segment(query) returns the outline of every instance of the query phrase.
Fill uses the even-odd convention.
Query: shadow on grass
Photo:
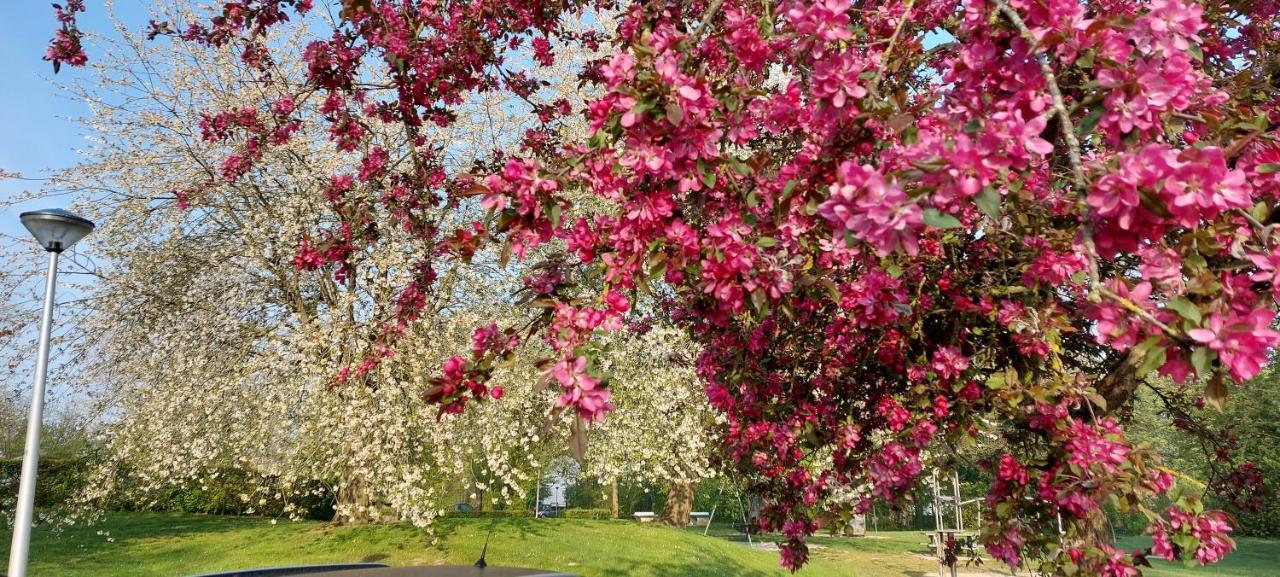
[[[56,544],[62,541],[75,540],[91,537],[106,540],[108,536],[117,541],[128,539],[143,539],[159,537],[178,537],[235,531],[267,522],[267,518],[255,517],[238,517],[176,513],[148,513],[110,512],[90,523],[78,523],[74,525],[45,524],[35,527],[33,538],[45,544]],[[0,540],[9,541],[12,531],[7,527],[0,530]]]
[[[552,519],[512,518],[454,518],[444,517],[431,526],[437,540],[435,550],[442,552],[448,551],[452,542],[456,546],[457,539],[462,539],[466,544],[476,544],[475,556],[479,556],[482,545],[490,534],[496,541],[525,540],[547,536],[549,531],[555,529],[552,525],[559,520]]]
[[[667,559],[662,561],[614,558],[609,566],[594,573],[603,577],[631,577],[635,575],[676,575],[690,577],[708,577],[730,575],[738,577],[771,577],[779,572],[767,572],[743,566],[739,561],[723,553],[703,550],[698,552],[694,558],[679,559],[678,554],[674,554]]]

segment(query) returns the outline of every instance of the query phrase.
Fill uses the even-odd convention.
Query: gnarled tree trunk
[[[676,527],[688,527],[693,502],[694,484],[690,482],[674,482],[669,489],[661,518],[664,523]]]
[[[368,488],[368,482],[363,478],[348,472],[340,482],[336,498],[334,522],[341,524],[363,524],[373,522],[372,500]]]

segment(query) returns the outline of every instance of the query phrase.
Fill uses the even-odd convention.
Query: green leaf
[[[1269,218],[1270,212],[1270,207],[1267,202],[1261,201],[1254,205],[1250,210],[1250,212],[1255,219],[1264,222]],[[1275,166],[1280,167],[1280,163]]]
[[[747,205],[751,208],[756,208],[759,204],[759,200],[754,191],[749,192],[746,199]]]
[[[1220,412],[1224,411],[1226,407],[1226,401],[1228,394],[1228,389],[1220,375],[1218,375],[1208,381],[1204,393],[1206,402],[1214,407]]]
[[[1146,354],[1156,346],[1160,342],[1161,338],[1160,336],[1153,336],[1146,339],[1133,348],[1133,353],[1140,356]]]
[[[1164,365],[1167,359],[1167,353],[1165,348],[1158,347],[1146,352],[1137,371],[1137,376],[1141,377],[1146,375]]]
[[[665,107],[665,112],[667,121],[674,126],[680,126],[684,117],[684,112],[681,106],[676,101],[672,100],[667,103]]]
[[[781,199],[784,200],[789,199],[797,184],[797,180],[789,180],[785,186],[782,192]]]
[[[1257,168],[1257,172],[1260,174],[1268,174],[1278,172],[1280,172],[1280,163],[1264,163]]]
[[[923,220],[926,225],[936,228],[945,229],[957,228],[962,226],[960,221],[953,216],[939,211],[935,208],[930,207],[923,211]]]
[[[715,187],[716,181],[716,175],[714,170],[708,168],[704,162],[698,161],[697,165],[704,187],[710,189]]]
[[[852,248],[855,244],[856,240],[851,230],[845,228],[843,236],[846,248]]]
[[[1188,51],[1196,61],[1200,62],[1204,62],[1204,55],[1201,47],[1197,44],[1191,43],[1188,48]]]
[[[908,146],[916,144],[919,140],[918,128],[913,125],[905,128],[902,132],[901,140],[903,144]]]
[[[1205,347],[1197,347],[1191,356],[1191,362],[1193,367],[1196,371],[1197,375],[1203,378],[1209,376],[1209,366],[1216,356],[1216,353]]]
[[[1090,388],[1085,390],[1084,394],[1089,401],[1101,412],[1106,413],[1108,407],[1108,403],[1105,397]]]
[[[1081,53],[1076,60],[1076,65],[1081,68],[1088,69],[1092,68],[1094,64],[1095,54],[1093,50],[1089,50]]]
[[[1181,533],[1176,533],[1171,538],[1172,541],[1185,552],[1189,554],[1197,549],[1199,545],[1199,540],[1189,534]]]
[[[762,248],[769,248],[777,245],[778,241],[774,238],[770,237],[761,237],[756,241],[756,245]]]
[[[994,220],[999,219],[1001,211],[1001,195],[992,187],[984,187],[975,197],[974,201],[976,205],[985,215]]]
[[[1196,306],[1184,297],[1179,297],[1166,302],[1165,306],[1169,309],[1178,312],[1181,317],[1190,321],[1198,325],[1201,321],[1201,313]]]
[[[973,119],[966,123],[963,127],[963,131],[967,133],[972,134],[976,133],[980,131],[982,127],[982,123],[978,119]]]
[[[553,203],[550,208],[549,214],[552,225],[555,229],[560,226],[563,209],[558,203]]]
[[[1077,136],[1082,137],[1092,133],[1097,126],[1105,112],[1105,108],[1100,105],[1096,105],[1081,121],[1076,127]]]

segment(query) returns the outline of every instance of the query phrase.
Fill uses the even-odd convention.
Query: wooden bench
[[[710,513],[706,512],[690,512],[690,524],[694,526],[707,526],[710,521]]]
[[[638,511],[633,513],[633,517],[638,521],[642,523],[646,523],[654,521],[657,517],[654,512],[648,511]]]

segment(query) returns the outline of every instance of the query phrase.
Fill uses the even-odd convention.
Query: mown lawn
[[[31,553],[32,577],[176,577],[217,570],[277,565],[349,561],[376,561],[396,565],[471,564],[479,554],[487,532],[494,531],[487,558],[491,565],[524,566],[571,572],[585,577],[728,576],[759,577],[788,575],[777,566],[777,552],[752,549],[738,543],[746,538],[718,526],[706,537],[699,528],[682,531],[630,521],[596,521],[553,519],[443,519],[436,524],[434,534],[405,525],[338,527],[316,522],[280,522],[274,526],[265,519],[157,513],[114,513],[94,527],[72,527],[56,533],[37,529]],[[936,566],[924,555],[924,535],[913,532],[883,532],[864,539],[815,537],[812,561],[799,576],[926,577],[936,574]],[[1152,577],[1268,577],[1280,575],[1280,541],[1241,539],[1239,552],[1215,568],[1188,569],[1164,564],[1147,573]],[[0,542],[8,544],[8,531],[0,531]],[[1134,539],[1120,543],[1131,548],[1140,544]],[[980,570],[998,571],[994,563]]]
[[[444,519],[437,522],[433,535],[407,525],[338,527],[316,522],[280,522],[274,526],[264,519],[157,513],[112,513],[98,526],[68,528],[59,535],[38,529],[33,542],[30,573],[34,577],[174,577],[224,569],[344,561],[376,561],[395,565],[472,564],[479,555],[487,532],[494,530],[487,557],[490,565],[535,567],[570,572],[586,577],[729,576],[759,577],[787,575],[777,566],[777,552],[753,550],[726,540],[627,520],[597,521],[554,519]],[[798,575],[823,576],[848,574],[848,569],[838,560],[818,559]],[[857,574],[872,577],[900,577],[902,573],[869,567]],[[0,533],[0,542],[8,543],[8,531]]]
[[[1188,568],[1183,565],[1157,560],[1152,561],[1153,567],[1144,570],[1144,576],[1150,577],[1280,577],[1280,540],[1269,539],[1237,538],[1237,550],[1220,563],[1211,566],[1201,567],[1197,566]],[[1127,550],[1150,546],[1150,538],[1138,537],[1122,537],[1117,544]]]

